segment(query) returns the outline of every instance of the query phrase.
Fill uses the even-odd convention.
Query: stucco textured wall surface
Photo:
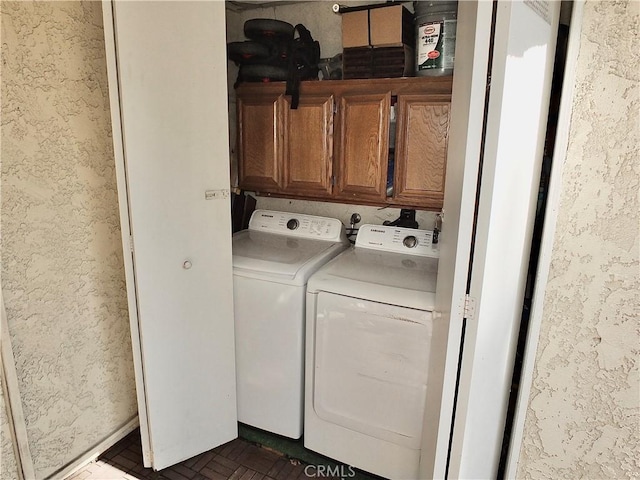
[[[2,389],[0,389],[0,479],[17,479],[18,477],[17,467],[8,420],[4,395]]]
[[[2,184],[1,220],[2,242],[2,283],[31,450],[37,478],[45,478],[102,440],[136,415],[135,393],[112,144],[101,7],[101,2],[2,2],[2,115],[1,134]]]
[[[639,211],[640,165],[638,161],[639,129],[639,60],[638,27],[640,3],[636,1],[593,1],[585,4],[567,157],[562,180],[562,192],[548,283],[546,287],[540,338],[517,478],[640,478],[640,436],[638,359],[640,355]]]

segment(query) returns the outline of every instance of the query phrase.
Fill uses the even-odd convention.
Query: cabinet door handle
[[[192,265],[192,262],[188,260],[185,260],[183,263],[182,267],[186,270],[191,269]]]

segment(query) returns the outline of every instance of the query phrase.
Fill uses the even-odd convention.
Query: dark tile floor
[[[312,478],[304,473],[306,464],[239,438],[174,466],[156,472],[143,466],[139,430],[135,430],[124,439],[109,449],[95,461],[73,475],[68,480],[245,480],[294,480]],[[313,469],[307,469],[311,476],[314,472]]]

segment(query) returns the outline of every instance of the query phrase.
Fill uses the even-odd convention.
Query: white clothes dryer
[[[368,472],[394,479],[418,479],[425,403],[430,386],[429,379],[430,362],[445,360],[432,358],[431,346],[434,341],[434,323],[433,314],[439,250],[432,243],[432,232],[387,226],[363,225],[359,230],[355,247],[341,254],[315,273],[308,282],[307,305],[305,413],[305,447]]]
[[[235,328],[238,420],[252,426],[292,438],[300,438],[303,429],[304,350],[305,295],[307,281],[311,274],[349,246],[342,223],[337,219],[256,209],[251,218],[248,229],[234,234],[232,241],[234,279],[233,283]]]

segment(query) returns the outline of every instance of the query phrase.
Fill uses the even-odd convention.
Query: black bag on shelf
[[[294,27],[286,22],[270,19],[251,19],[246,22],[244,27],[245,35],[252,39],[244,42],[229,42],[228,47],[228,57],[240,67],[234,88],[244,81],[253,82],[286,81],[286,94],[291,96],[291,109],[297,109],[299,102],[300,81],[305,80],[317,79],[319,70],[318,64],[320,60],[320,47],[319,42],[314,40],[309,30],[303,25],[299,24]]]

